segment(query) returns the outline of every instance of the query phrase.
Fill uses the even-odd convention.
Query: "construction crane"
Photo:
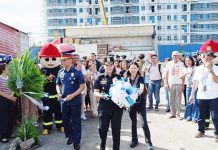
[[[102,25],[103,25],[107,26],[108,24],[108,23],[105,10],[104,5],[104,4],[103,0],[99,0],[99,3],[101,15],[101,19]]]

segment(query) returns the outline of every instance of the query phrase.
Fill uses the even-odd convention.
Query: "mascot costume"
[[[44,135],[48,135],[50,130],[52,129],[53,121],[53,115],[54,113],[55,122],[54,120],[57,130],[63,134],[64,130],[62,123],[61,108],[59,101],[57,100],[56,83],[56,78],[58,73],[61,68],[60,67],[60,59],[61,55],[57,48],[54,45],[50,44],[45,44],[41,49],[39,53],[39,58],[41,66],[42,64],[41,72],[46,75],[47,81],[47,82],[44,86],[45,97],[41,98],[44,106],[49,106],[50,109],[47,111],[43,111],[43,130],[42,134]]]

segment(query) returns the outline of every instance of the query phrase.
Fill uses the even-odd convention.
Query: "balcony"
[[[76,6],[77,3],[75,2],[59,3],[57,2],[48,3],[47,1],[47,7],[58,6]]]

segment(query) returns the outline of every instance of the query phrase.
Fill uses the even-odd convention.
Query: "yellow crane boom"
[[[108,23],[105,10],[104,5],[104,4],[103,0],[99,0],[99,3],[101,15],[101,19],[102,25],[108,25]]]

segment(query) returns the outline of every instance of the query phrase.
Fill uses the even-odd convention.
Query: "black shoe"
[[[146,149],[149,150],[153,150],[153,147],[151,143],[150,142],[146,142],[145,145],[146,145]]]
[[[137,140],[136,142],[134,141],[132,141],[130,145],[131,148],[133,148],[137,146],[138,144]]]
[[[152,110],[154,108],[150,106],[145,109],[149,110]]]
[[[74,148],[75,150],[79,150],[80,149],[80,145],[78,144],[74,144]]]
[[[170,112],[170,109],[168,108],[167,107],[166,112]]]
[[[68,138],[67,143],[65,144],[70,145],[73,143],[73,139],[72,138]]]
[[[158,106],[155,106],[155,111],[158,111]]]

